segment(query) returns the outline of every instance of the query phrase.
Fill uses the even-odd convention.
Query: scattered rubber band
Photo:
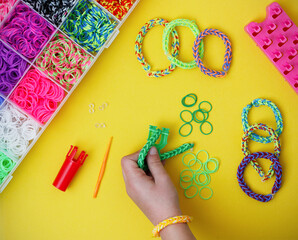
[[[199,191],[198,187],[195,185],[190,185],[190,187],[184,190],[184,193],[185,197],[189,198],[190,199],[191,199],[197,196],[197,195]],[[188,195],[187,192],[190,188],[191,190],[191,187],[193,187],[197,190],[196,191],[193,195]]]
[[[183,122],[187,123],[191,123],[194,119],[193,113],[191,111],[187,110],[184,110],[180,112],[180,118]],[[183,117],[184,116],[182,116],[184,112],[186,112],[190,113],[191,119],[190,121],[186,121]]]
[[[164,30],[162,40],[163,38],[162,45],[163,49],[167,57],[171,62],[173,64],[181,68],[186,69],[191,69],[196,67],[196,63],[195,60],[190,61],[192,62],[185,63],[177,59],[176,57],[169,53],[169,37],[171,32],[178,26],[182,26],[190,28],[195,37],[197,37],[200,33],[198,27],[195,22],[187,19],[177,19],[170,22],[170,23],[166,25]],[[199,54],[201,58],[203,58],[204,50],[204,45],[202,40],[198,46],[198,54]]]
[[[142,50],[144,38],[148,31],[152,28],[157,25],[164,26],[164,27],[169,23],[167,20],[160,18],[156,18],[147,22],[141,29],[137,36],[135,44],[135,56],[136,54],[138,60],[141,64],[149,77],[162,77],[170,74],[176,67],[176,65],[172,64],[172,62],[170,66],[163,70],[153,71],[151,71],[151,67],[147,62],[143,54],[143,50]],[[171,53],[173,57],[174,57],[178,56],[179,52],[179,39],[178,34],[176,30],[172,30],[171,35],[173,40]]]
[[[192,124],[187,122],[188,123],[184,123],[179,129],[179,132],[180,136],[185,137],[189,136],[192,132],[193,131],[193,127]],[[181,130],[182,130],[185,125],[189,125],[190,127],[190,131],[186,134],[182,134]]]
[[[206,29],[197,36],[195,42],[194,41],[193,54],[194,58],[197,65],[204,74],[214,77],[224,77],[228,71],[229,70],[232,58],[232,52],[231,43],[227,36],[220,31],[219,30],[210,28],[211,29]],[[200,55],[200,45],[202,42],[203,38],[208,35],[214,35],[220,37],[224,42],[226,49],[224,59],[224,63],[222,67],[223,71],[217,71],[209,69],[205,67],[202,61],[202,57]]]
[[[194,111],[193,114],[193,120],[198,123],[203,123],[208,119],[209,115],[209,114],[208,112],[204,112],[202,109],[198,109]],[[198,112],[202,113],[203,117],[203,119],[201,120],[197,118],[197,114]]]
[[[204,200],[209,200],[213,195],[213,190],[208,186],[203,186],[199,191],[199,196]],[[201,194],[201,191],[204,189],[209,189],[211,192],[210,196],[205,198],[205,196],[204,198]]]
[[[208,159],[208,160],[204,162],[204,168],[205,172],[209,173],[213,173],[217,172],[218,168],[219,168],[219,164],[218,160],[214,158],[212,158]],[[212,170],[211,171],[208,167],[208,163],[210,162],[213,162],[215,164],[215,168]]]
[[[189,93],[191,94],[188,94],[182,98],[181,102],[184,107],[190,107],[194,106],[197,102],[197,95],[193,93]],[[188,98],[191,98],[195,101],[191,104],[186,104],[186,99]]]
[[[198,109],[203,110],[204,110],[209,113],[212,109],[213,108],[212,104],[208,101],[203,101],[199,103],[198,108]],[[207,103],[210,107],[209,111],[208,111],[205,109],[201,107],[202,102],[203,103]]]
[[[207,135],[211,134],[213,131],[213,126],[209,121],[205,121],[201,123],[203,124],[200,125],[200,130],[202,134]],[[206,123],[209,124],[209,125],[211,128],[209,132],[205,132],[202,130],[202,126]]]

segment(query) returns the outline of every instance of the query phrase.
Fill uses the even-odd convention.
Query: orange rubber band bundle
[[[133,5],[135,1],[136,0],[98,0],[96,1],[100,4],[117,18],[117,19],[122,20],[122,19],[127,13]]]
[[[167,219],[161,222],[157,225],[154,228],[152,232],[154,238],[155,237],[159,237],[160,235],[160,231],[167,227],[168,226],[173,224],[182,223],[188,223],[192,221],[192,217],[185,215],[181,215],[183,216],[178,216],[170,218]]]

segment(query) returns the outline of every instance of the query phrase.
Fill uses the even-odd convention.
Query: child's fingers
[[[160,159],[160,157],[158,153],[156,148],[154,147],[153,146],[150,150],[148,155],[147,156],[147,163],[150,171],[154,179],[157,180],[159,177],[164,175],[167,174]]]

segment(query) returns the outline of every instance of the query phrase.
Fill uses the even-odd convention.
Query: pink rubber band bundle
[[[0,3],[0,23],[2,22],[5,17],[14,5],[15,4],[17,0],[1,0]]]
[[[0,110],[0,151],[4,153],[11,158],[15,160],[19,159],[23,154],[25,154],[29,146],[32,141],[37,135],[40,129],[40,128],[36,121],[28,117],[15,107],[11,104],[7,103]]]
[[[78,81],[81,76],[91,63],[93,58],[88,53],[62,34],[58,32],[35,62],[39,69],[51,77],[58,82],[64,87],[68,90]]]
[[[0,37],[9,44],[17,51],[26,57],[31,60],[35,58],[39,53],[44,45],[49,39],[53,32],[54,32],[55,28],[39,15],[36,13],[26,5],[20,2],[6,20],[0,31]]]
[[[34,117],[38,121],[43,124],[47,122],[58,107],[60,102],[63,100],[65,94],[63,89],[45,77],[36,69],[32,68],[26,74],[20,83],[11,95],[10,99],[14,102],[27,113]]]

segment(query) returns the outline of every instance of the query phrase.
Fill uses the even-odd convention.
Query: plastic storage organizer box
[[[267,16],[265,20],[260,23],[252,22],[248,24],[245,28],[246,31],[250,36],[257,44],[260,48],[267,56],[284,77],[296,92],[298,94],[298,28],[288,16],[278,3],[271,3],[267,8]]]
[[[7,2],[6,15],[2,11],[0,21],[0,136],[0,192],[2,192],[12,178],[13,173],[74,90],[105,48],[108,48],[118,34],[120,28],[140,0],[131,1],[130,9],[123,10],[120,20],[101,5],[96,0],[80,0],[58,1],[12,0]],[[41,5],[37,3],[44,2],[48,5]],[[56,7],[60,4],[62,10]]]

